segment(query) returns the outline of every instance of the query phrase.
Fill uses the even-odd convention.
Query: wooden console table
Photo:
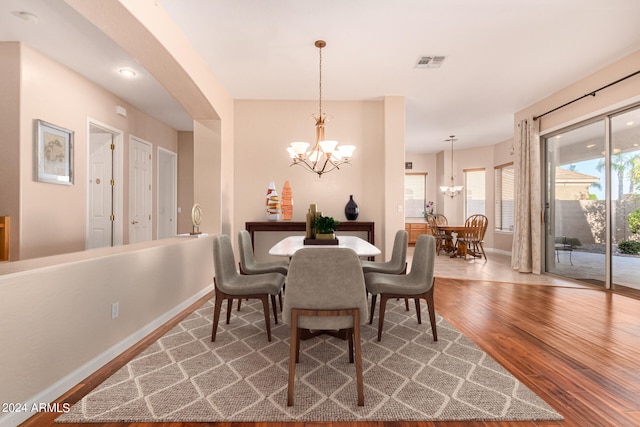
[[[254,233],[260,231],[273,232],[306,231],[306,222],[286,221],[260,221],[258,222],[246,222],[245,225],[246,230],[250,233],[252,243],[252,247],[254,244]],[[370,222],[346,221],[340,223],[336,231],[367,232],[367,241],[373,245],[375,245],[375,222]]]

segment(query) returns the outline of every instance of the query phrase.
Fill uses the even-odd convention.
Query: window
[[[468,217],[474,214],[485,214],[485,169],[472,169],[470,170],[464,170],[465,180],[465,217]]]
[[[423,217],[424,206],[426,199],[426,181],[427,173],[411,173],[409,174],[405,174],[405,218],[419,217]]]
[[[512,232],[514,225],[514,168],[513,163],[497,166],[494,171],[495,175],[495,187],[494,191],[495,197],[495,229],[501,231],[507,231]]]

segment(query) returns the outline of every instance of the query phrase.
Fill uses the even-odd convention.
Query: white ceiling
[[[491,145],[511,138],[514,113],[640,48],[640,0],[347,0],[156,0],[172,17],[235,99],[318,99],[318,51],[313,42],[319,38],[328,42],[323,52],[323,100],[374,100],[386,96],[405,96],[407,120],[406,151],[432,153],[449,148],[445,140],[451,133],[457,136],[456,148]],[[189,129],[192,123],[181,109],[136,62],[60,0],[0,0],[0,40],[21,40],[54,57],[136,106],[179,129]],[[446,55],[446,60],[439,69],[415,69],[415,64],[422,55]],[[114,72],[122,63],[136,68],[140,74],[135,80],[123,80]],[[30,11],[41,17],[38,25],[24,22],[10,14],[16,10]]]

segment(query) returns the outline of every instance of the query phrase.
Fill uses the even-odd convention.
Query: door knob
[[[139,222],[135,220],[133,220],[132,219],[131,224],[136,224]]]

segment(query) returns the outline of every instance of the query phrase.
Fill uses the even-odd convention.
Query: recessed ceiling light
[[[13,11],[12,14],[17,17],[25,21],[30,23],[37,24],[39,21],[39,17],[36,15],[32,13],[23,11]]]
[[[595,147],[596,144],[590,144],[585,148],[591,148]]]
[[[625,124],[628,126],[632,126],[634,123],[634,121],[630,121]]]
[[[125,77],[131,78],[136,76],[136,72],[131,69],[127,68],[123,68],[119,70],[119,73]]]

